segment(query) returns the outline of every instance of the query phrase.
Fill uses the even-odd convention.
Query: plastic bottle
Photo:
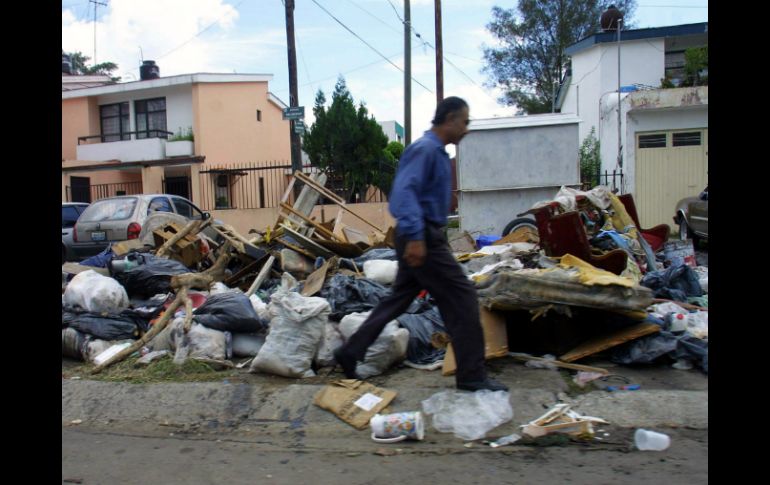
[[[684,332],[687,328],[688,315],[683,313],[669,313],[666,317],[666,321],[668,325],[668,331],[673,333]]]

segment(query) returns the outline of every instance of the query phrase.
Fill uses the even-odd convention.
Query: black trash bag
[[[655,298],[660,298],[686,302],[688,297],[699,297],[703,295],[697,274],[690,266],[683,264],[670,267],[664,271],[648,272],[641,281],[640,284],[653,290]]]
[[[438,309],[434,307],[420,314],[403,314],[397,318],[398,323],[409,331],[410,335],[407,352],[407,360],[415,364],[422,365],[431,364],[443,359],[446,352],[446,349],[438,349],[432,346],[431,337],[435,332],[446,332],[446,328],[443,323]]]
[[[326,281],[320,293],[321,297],[327,299],[331,307],[330,319],[334,321],[340,321],[345,315],[356,312],[366,312],[375,307],[384,296],[388,294],[389,290],[380,284],[368,279],[336,274]]]
[[[172,276],[191,272],[192,271],[180,262],[171,259],[159,258],[149,254],[137,254],[139,265],[124,272],[115,274],[114,278],[125,288],[130,298],[137,296],[148,298],[160,293],[167,293],[171,291],[170,282]]]
[[[329,319],[338,322],[346,315],[356,312],[366,312],[373,309],[384,297],[390,294],[391,290],[376,282],[365,278],[336,274],[326,281],[320,293],[321,297],[327,299],[332,309]],[[417,313],[423,310],[420,303],[415,299],[405,313]]]
[[[264,328],[263,322],[259,318],[247,296],[239,291],[228,291],[210,296],[203,304],[194,311],[194,321],[205,326],[216,330],[243,333],[254,333]]]
[[[699,365],[704,372],[708,373],[708,341],[698,338],[687,332],[676,334],[663,330],[658,333],[646,336],[617,347],[611,352],[610,361],[619,364],[639,364],[650,363],[661,357],[666,356],[672,359],[687,359]]]
[[[126,313],[125,311],[118,314],[64,311],[62,313],[62,327],[69,327],[102,340],[118,340],[131,339],[135,338],[138,329],[143,327],[146,323],[141,319]]]

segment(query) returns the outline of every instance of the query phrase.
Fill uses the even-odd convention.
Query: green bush
[[[581,183],[588,185],[592,188],[599,184],[599,175],[601,167],[600,142],[595,135],[595,128],[593,127],[582,143],[579,151],[580,161],[580,167]]]
[[[184,133],[180,126],[180,130],[167,140],[170,141],[194,141],[194,137],[193,132],[190,126]]]

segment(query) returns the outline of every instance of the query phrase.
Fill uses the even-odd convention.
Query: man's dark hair
[[[460,98],[455,96],[451,96],[444,99],[438,104],[432,124],[435,126],[443,124],[449,114],[460,110],[469,106],[467,102]]]

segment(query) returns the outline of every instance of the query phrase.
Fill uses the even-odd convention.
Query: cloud
[[[275,51],[284,51],[286,41],[280,42],[283,31],[268,31],[252,36],[235,37],[222,35],[233,31],[240,14],[236,9],[220,0],[112,0],[107,6],[99,10],[100,17],[96,24],[96,62],[112,61],[120,65],[116,75],[128,76],[126,80],[138,77],[141,58],[155,60],[159,65],[163,76],[195,72],[228,72],[253,64],[254,58],[265,58]],[[86,19],[78,20],[74,9],[62,9],[62,49],[69,52],[78,51],[89,57],[94,56],[94,24]]]

